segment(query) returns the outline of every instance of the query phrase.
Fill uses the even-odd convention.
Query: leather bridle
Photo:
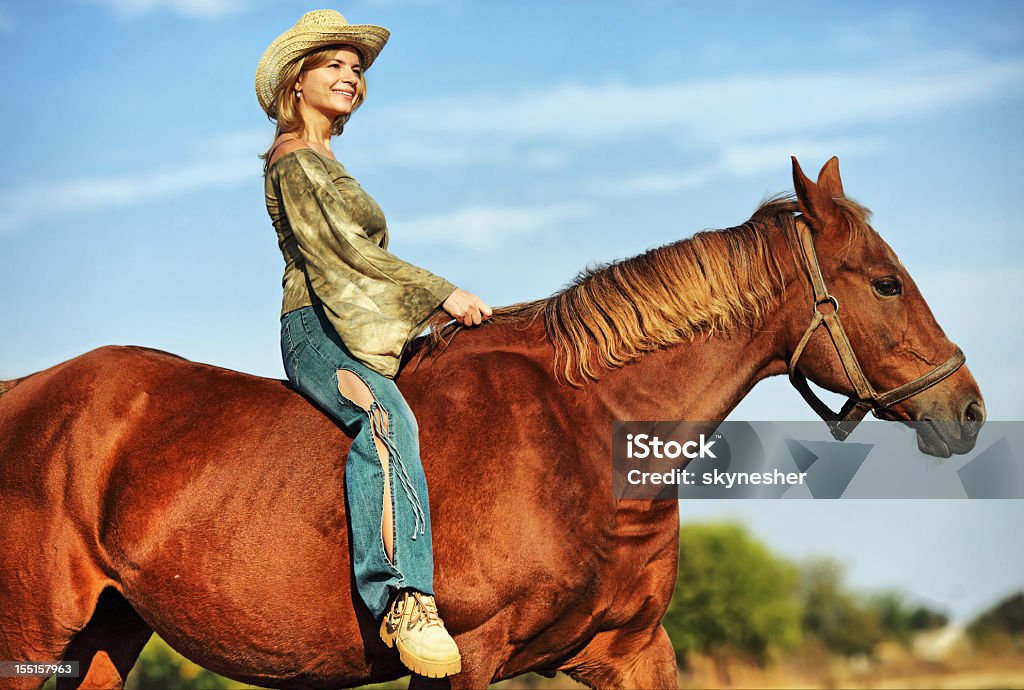
[[[965,363],[965,357],[959,346],[944,363],[914,380],[883,393],[876,392],[865,376],[842,325],[839,315],[839,302],[827,289],[818,260],[810,226],[798,219],[796,227],[806,270],[812,287],[814,299],[812,320],[789,362],[789,379],[814,411],[827,423],[834,438],[843,442],[869,411],[878,416],[878,412],[897,404],[933,386],[957,371]],[[806,378],[797,369],[798,361],[813,333],[823,324],[828,333],[854,391],[840,411],[835,412],[811,390]]]

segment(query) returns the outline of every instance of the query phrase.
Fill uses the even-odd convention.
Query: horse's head
[[[844,438],[868,410],[877,416],[911,423],[917,429],[919,449],[940,458],[972,450],[985,415],[983,400],[958,348],[944,335],[912,278],[889,246],[867,222],[866,210],[844,196],[837,158],[833,157],[823,166],[816,183],[807,178],[793,157],[794,186],[802,215],[797,221],[798,252],[802,257],[800,269],[813,297],[806,297],[808,326],[791,354],[790,375],[795,385],[818,413],[830,423],[837,438]],[[841,413],[831,412],[808,388],[804,376],[831,391],[851,397]]]

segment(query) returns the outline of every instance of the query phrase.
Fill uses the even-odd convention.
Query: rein
[[[877,417],[879,411],[897,404],[933,386],[957,371],[965,363],[965,357],[959,346],[945,362],[916,379],[883,393],[876,392],[865,376],[843,327],[839,315],[839,302],[827,289],[821,270],[809,225],[798,220],[796,224],[804,263],[814,294],[813,316],[789,363],[789,380],[813,410],[827,423],[834,438],[844,442],[869,411]],[[798,361],[812,335],[823,324],[828,333],[854,391],[840,411],[835,412],[811,390],[805,376],[797,370]]]

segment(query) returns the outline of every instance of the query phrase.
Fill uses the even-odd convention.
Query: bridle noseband
[[[817,257],[810,226],[798,219],[796,227],[806,270],[813,290],[814,300],[812,320],[789,362],[789,379],[814,411],[827,423],[834,438],[843,442],[869,411],[878,416],[878,411],[886,409],[915,395],[942,381],[960,368],[966,361],[960,347],[942,364],[914,380],[881,394],[877,393],[866,378],[840,321],[838,300],[828,292]],[[797,369],[797,363],[812,335],[821,324],[825,326],[855,393],[847,401],[839,412],[834,412],[810,388],[806,378]]]

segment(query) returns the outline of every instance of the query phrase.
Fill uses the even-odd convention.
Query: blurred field
[[[719,677],[710,659],[699,660],[691,672],[679,674],[679,687],[684,689],[749,688],[808,690],[840,688],[883,690],[913,689],[960,690],[994,688],[1024,688],[1024,658],[968,660],[947,664],[913,662],[868,669],[859,669],[837,662],[824,668],[800,668],[791,664],[765,669],[739,663],[731,664],[729,684]],[[180,674],[139,674],[138,669],[130,676],[127,688],[139,690],[146,688],[165,690],[176,689],[247,689],[257,687],[228,680],[179,659],[182,669]],[[552,679],[529,673],[523,676],[493,684],[492,688],[507,690],[576,690],[586,687],[561,674]],[[392,683],[364,686],[367,690],[404,689],[408,687],[408,677]],[[47,687],[53,687],[52,679]]]
[[[819,659],[791,660],[764,668],[736,659],[727,660],[728,680],[723,678],[715,662],[710,657],[698,656],[691,659],[689,672],[679,673],[679,687],[685,689],[711,689],[742,688],[828,690],[835,688],[886,690],[961,690],[995,688],[1024,688],[1024,655],[990,656],[969,654],[942,662],[930,662],[910,657],[886,661]],[[241,690],[259,687],[236,682],[214,674],[181,657],[155,635],[127,681],[126,690]],[[576,690],[586,687],[559,673],[554,679],[528,674],[490,686],[503,690]],[[363,686],[364,690],[406,689],[409,685],[407,676],[392,683]],[[56,686],[51,678],[44,688],[51,690]]]

